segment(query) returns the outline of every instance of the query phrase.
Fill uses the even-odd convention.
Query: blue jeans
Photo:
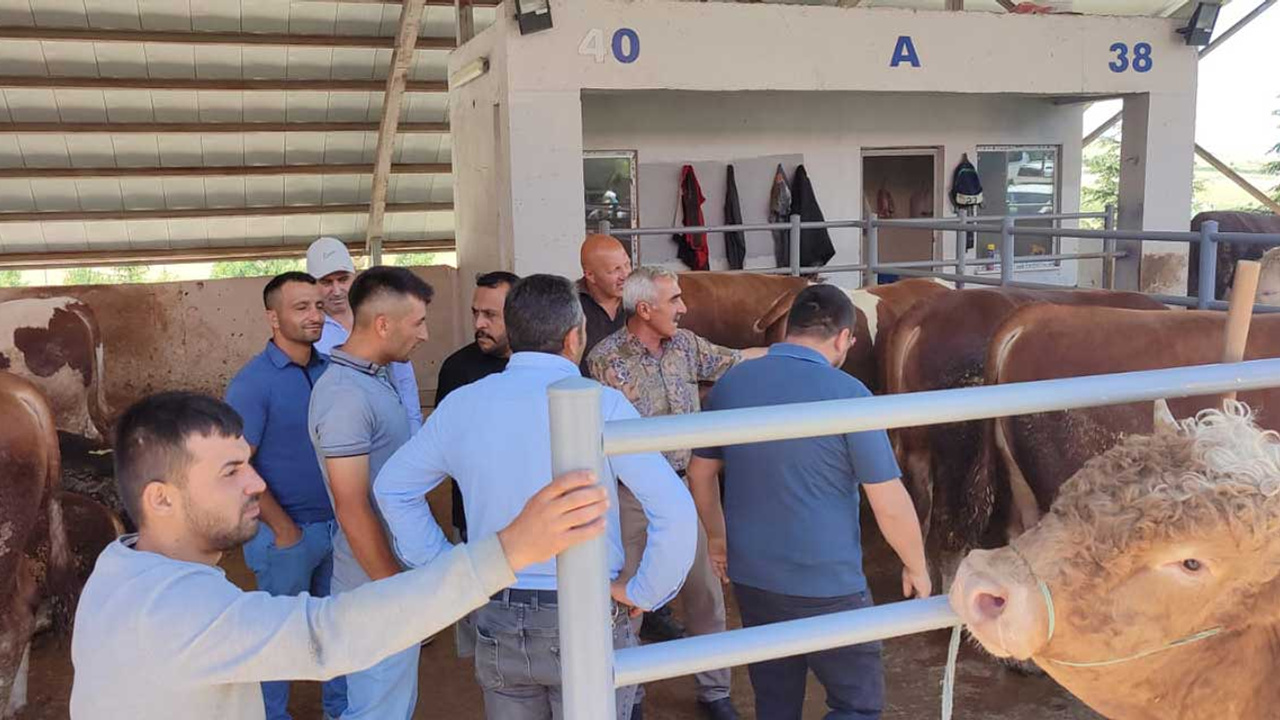
[[[341,720],[411,720],[416,706],[418,686],[418,668],[421,645],[416,643],[410,647],[386,658],[371,667],[347,675],[347,706]],[[333,594],[345,593],[366,584],[368,580],[356,580],[354,585],[350,584],[356,576],[367,577],[357,563],[340,568],[333,582]],[[388,618],[387,622],[395,622],[395,618]]]
[[[751,664],[748,669],[755,696],[757,720],[801,720],[808,671],[812,670],[826,690],[828,711],[825,720],[879,720],[884,704],[884,675],[879,641]],[[735,583],[734,588],[744,628],[862,608],[874,605],[869,592],[830,598],[813,598],[778,594]]]
[[[295,545],[282,549],[276,547],[274,534],[266,523],[260,523],[258,534],[242,547],[245,561],[256,577],[258,589],[275,596],[292,596],[307,592],[316,597],[329,596],[333,565],[331,535],[335,524],[333,520],[299,525],[303,538]],[[267,720],[292,720],[287,708],[289,697],[289,681],[263,682],[262,687]],[[332,718],[340,718],[347,709],[347,695],[345,678],[338,677],[323,684],[322,689],[324,711]]]

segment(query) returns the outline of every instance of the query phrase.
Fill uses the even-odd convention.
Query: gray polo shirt
[[[412,433],[407,414],[388,368],[351,356],[339,347],[331,351],[330,367],[316,382],[311,394],[308,426],[331,501],[333,494],[324,459],[368,455],[369,462],[370,504],[387,530],[372,494],[372,484],[382,466],[398,448],[410,439]],[[335,593],[356,587],[371,581],[354,556],[344,531],[339,527],[333,535],[333,589]]]

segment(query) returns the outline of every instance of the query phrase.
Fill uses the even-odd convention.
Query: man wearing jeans
[[[254,450],[252,466],[267,484],[260,501],[262,521],[255,536],[243,548],[246,565],[254,572],[259,589],[273,595],[293,596],[306,592],[317,598],[329,595],[333,566],[331,536],[335,518],[307,432],[307,411],[313,386],[328,366],[327,358],[312,348],[319,337],[323,321],[320,290],[311,276],[293,271],[273,278],[264,288],[263,297],[272,336],[263,352],[248,361],[227,387],[226,400],[244,420],[244,438]],[[262,688],[267,720],[288,720],[289,682],[264,682]],[[324,713],[330,718],[339,718],[347,707],[345,679],[340,677],[323,684]]]
[[[314,388],[309,415],[309,431],[330,493],[339,527],[334,537],[334,593],[338,595],[400,573],[403,568],[393,553],[385,528],[372,497],[372,482],[384,462],[411,437],[410,420],[388,367],[393,362],[405,362],[413,350],[428,337],[426,316],[433,289],[406,268],[374,267],[361,274],[352,285],[350,296],[355,328],[346,342],[332,350],[329,369]],[[348,676],[348,707],[343,720],[410,720],[417,701],[417,670],[420,648],[416,644],[367,669]]]
[[[551,466],[548,387],[563,379],[576,377],[585,342],[584,316],[571,281],[558,276],[534,275],[518,281],[506,297],[504,313],[512,356],[505,370],[455,390],[430,416],[422,429],[386,463],[375,482],[375,494],[401,557],[412,567],[427,563],[449,547],[426,502],[425,494],[451,476],[463,491],[469,535],[485,534],[507,522],[521,505],[544,485]],[[613,581],[613,647],[629,647],[637,643],[625,607],[653,608],[666,602],[677,593],[691,566],[696,546],[696,514],[688,492],[662,456],[654,452],[606,458],[602,480],[613,498],[608,517],[609,579]],[[472,615],[476,631],[475,675],[483,690],[487,720],[544,720],[562,717],[556,564],[552,560],[518,572],[516,583]],[[613,478],[629,486],[649,518],[648,543],[635,576],[626,582],[618,579],[623,559]],[[616,390],[603,388],[600,407],[605,421],[638,418],[635,408]],[[635,687],[617,690],[618,719],[630,718]]]
[[[886,433],[882,430],[695,450],[687,475],[707,535],[712,566],[725,582],[732,581],[744,625],[750,627],[871,606],[872,602],[862,568],[859,516],[860,488],[865,493],[883,536],[904,563],[903,593],[925,598],[931,592],[918,519],[900,476]],[[718,410],[865,397],[871,394],[860,382],[839,370],[852,344],[855,311],[846,293],[832,285],[814,285],[798,294],[789,314],[786,341],[773,346],[765,357],[733,368],[713,388],[706,407]],[[878,642],[751,664],[749,670],[759,720],[797,720],[801,717],[808,671],[812,670],[826,689],[827,720],[876,720],[884,704],[884,677]],[[725,503],[722,511],[717,474],[725,470]]]

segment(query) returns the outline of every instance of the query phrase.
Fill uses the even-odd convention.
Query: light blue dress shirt
[[[406,409],[410,422],[411,430],[415,431],[423,425],[423,419],[418,386],[412,364],[408,362],[402,363],[390,363],[391,378]],[[316,350],[327,355],[331,354],[332,349],[345,343],[351,333],[332,317],[326,314],[320,340],[313,345]]]
[[[394,548],[406,564],[418,568],[451,547],[431,513],[424,495],[451,476],[462,490],[470,533],[479,538],[505,528],[520,512],[528,500],[551,480],[550,432],[547,387],[567,377],[579,376],[578,366],[558,355],[522,352],[514,354],[505,370],[453,391],[429,417],[420,431],[388,460],[374,482],[374,494],[393,537]],[[612,496],[607,523],[610,580],[617,577],[624,563],[615,480],[625,483],[639,500],[648,519],[648,541],[638,570],[627,586],[628,599],[643,609],[651,609],[666,603],[679,591],[693,562],[697,540],[697,513],[687,488],[659,452],[607,457],[602,481]],[[514,588],[556,590],[555,559],[528,567],[518,574]],[[640,415],[622,394],[610,388],[602,388],[602,410],[604,421],[635,419]]]

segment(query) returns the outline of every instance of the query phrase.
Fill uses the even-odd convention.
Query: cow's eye
[[[1203,565],[1199,560],[1192,558],[1182,561],[1181,565],[1183,569],[1190,573],[1197,573],[1203,569]]]

